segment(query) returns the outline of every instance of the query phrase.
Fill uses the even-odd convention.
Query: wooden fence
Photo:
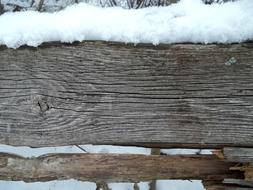
[[[216,150],[213,155],[177,155],[173,156],[157,155],[81,154],[57,154],[41,156],[36,158],[24,158],[16,155],[0,153],[0,178],[4,180],[44,181],[56,179],[66,179],[71,178],[92,181],[141,181],[161,179],[202,179],[205,186],[208,190],[244,190],[253,189],[253,43],[246,43],[226,45],[177,44],[156,46],[144,44],[138,45],[92,41],[82,43],[70,44],[51,43],[42,45],[38,48],[24,47],[15,50],[0,46],[0,143],[16,146],[38,147],[85,144],[102,144],[125,145],[166,148],[212,148]]]

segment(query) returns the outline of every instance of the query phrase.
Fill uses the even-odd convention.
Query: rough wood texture
[[[202,182],[204,187],[205,187],[205,190],[252,190],[252,188],[241,185],[239,185],[235,183],[234,184],[226,183],[223,184],[223,183],[225,180],[223,182],[221,181],[213,181],[207,180],[209,181],[204,181]],[[231,183],[231,179],[227,179],[230,181]],[[233,182],[233,179],[232,180]]]
[[[221,185],[215,185],[213,186],[209,186],[205,187],[205,190],[252,190],[252,188],[242,187],[233,186]]]
[[[152,180],[149,184],[149,190],[156,190],[157,183],[156,180]],[[157,148],[152,148],[151,151],[151,155],[160,155],[161,153],[161,149]]]
[[[231,163],[225,162],[213,156],[162,156],[154,155],[150,156],[140,155],[128,155],[106,154],[61,154],[47,155],[36,158],[24,158],[14,155],[0,153],[0,179],[5,180],[43,181],[58,179],[68,179],[72,178],[81,180],[110,182],[127,181],[137,182],[140,181],[146,181],[158,179],[194,179],[217,180],[222,180],[225,178],[243,178],[242,173],[238,171],[232,171],[228,169],[236,163]]]
[[[75,144],[120,144],[163,145],[167,147],[178,147],[182,146],[197,147],[223,147],[224,145],[249,147],[253,145],[253,43],[247,43],[228,45],[198,45],[184,44],[151,46],[153,45],[127,45],[114,43],[92,42],[88,42],[74,45],[60,44],[47,44],[38,48],[21,48],[17,50],[0,47],[0,143],[20,146],[23,145],[36,147]]]
[[[229,161],[245,163],[249,163],[253,165],[253,148],[243,148],[229,147],[225,147],[223,150],[223,152],[225,159]]]
[[[242,186],[247,187],[252,187],[253,189],[253,181],[246,181],[242,179],[224,179],[223,183],[226,184],[233,184]]]

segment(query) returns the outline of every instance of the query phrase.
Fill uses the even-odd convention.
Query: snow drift
[[[17,48],[23,45],[37,46],[44,42],[58,41],[63,42],[69,42],[89,40],[115,41],[129,43],[152,43],[156,45],[160,43],[179,43],[183,42],[202,43],[230,43],[241,42],[253,39],[253,0],[243,0],[218,4],[205,5],[201,0],[182,0],[178,3],[167,7],[153,7],[141,9],[125,9],[117,7],[103,8],[94,6],[84,3],[80,3],[67,8],[59,12],[51,13],[41,13],[33,11],[6,13],[0,16],[0,45],[5,45],[11,48]]]

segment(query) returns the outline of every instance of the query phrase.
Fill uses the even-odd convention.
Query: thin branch
[[[109,0],[110,6],[115,7],[113,6],[117,6],[117,4],[115,0]]]
[[[137,183],[134,183],[134,188],[133,186],[134,190],[140,190],[140,189]]]
[[[109,185],[105,182],[97,182],[96,185],[96,190],[112,190],[107,186]]]
[[[37,10],[40,11],[42,10],[42,7],[44,3],[44,0],[40,0],[38,6]]]
[[[75,145],[76,147],[87,153],[88,153],[85,149],[78,145]]]
[[[99,2],[101,6],[101,7],[105,7],[106,3],[104,2],[103,4],[102,0],[99,1]]]
[[[0,1],[0,15],[4,13],[4,8],[1,2],[1,0]]]
[[[130,0],[127,0],[127,4],[129,9],[131,8],[131,5]]]

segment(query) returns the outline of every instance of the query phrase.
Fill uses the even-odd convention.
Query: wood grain
[[[248,163],[252,165],[253,165],[253,148],[242,148],[230,147],[226,147],[223,149],[223,153],[226,160],[235,162]]]
[[[253,181],[246,181],[242,179],[224,179],[223,182],[225,184],[231,184],[238,185],[246,187],[250,187],[253,188]]]
[[[204,186],[206,190],[252,190],[252,188],[244,185],[244,183],[240,184],[237,184],[239,181],[239,179],[228,179],[229,182],[234,182],[236,181],[237,183],[226,183],[224,179],[223,183],[222,181],[209,181],[211,180],[206,181],[202,181],[203,185]],[[242,182],[244,181],[240,179],[241,183]]]
[[[225,45],[202,45],[182,44],[153,46],[141,44],[136,46],[116,43],[96,42],[70,44],[45,44],[38,48],[31,48],[25,47],[15,50],[0,46],[0,143],[18,146],[22,145],[35,147],[77,144],[104,144],[161,146],[166,147],[211,147],[218,148],[226,145],[253,147],[253,43],[248,43]]]
[[[235,186],[223,185],[215,185],[213,186],[209,186],[205,187],[205,190],[252,190],[252,188],[242,187]]]
[[[4,153],[0,153],[0,180],[23,180],[28,182],[37,181],[46,181],[58,179],[73,179],[93,181],[114,182],[123,182],[127,181],[133,182],[146,181],[158,179],[193,179],[216,180],[222,180],[225,178],[242,178],[243,176],[242,172],[229,170],[230,167],[237,163],[229,163],[212,156],[165,156],[153,155],[149,156],[143,155],[102,154],[58,154],[46,155],[35,158],[25,158],[14,155]]]

